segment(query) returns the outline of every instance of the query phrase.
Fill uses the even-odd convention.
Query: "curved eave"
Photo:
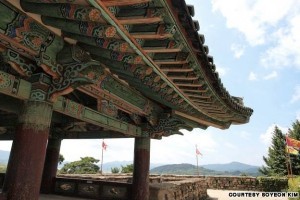
[[[216,72],[216,68],[213,62],[213,56],[208,55],[209,51],[208,46],[204,45],[205,41],[204,35],[198,34],[199,26],[198,22],[193,20],[192,17],[194,14],[194,10],[193,6],[189,5],[188,6],[184,0],[161,0],[167,2],[170,10],[173,17],[176,21],[179,26],[181,31],[184,35],[188,46],[192,49],[193,53],[197,58],[199,64],[198,66],[206,78],[206,82],[209,86],[214,95],[218,97],[219,101],[223,102],[229,109],[238,114],[244,118],[244,120],[232,120],[232,122],[236,124],[247,123],[249,119],[253,112],[253,109],[243,106],[243,101],[237,101],[237,99],[229,94],[229,93],[223,85],[219,77],[218,72]]]

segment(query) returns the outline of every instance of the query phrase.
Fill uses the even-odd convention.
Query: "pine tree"
[[[266,164],[266,165],[259,169],[260,172],[265,175],[270,176],[278,175],[280,176],[287,175],[286,157],[285,150],[285,137],[280,129],[276,126],[273,132],[272,141],[271,145],[268,150],[268,157],[263,156],[263,159]]]
[[[294,139],[299,140],[300,140],[300,124],[299,120],[297,120],[292,124],[292,128],[288,130],[288,136]],[[299,175],[300,173],[300,156],[298,155],[290,155],[290,157],[292,168],[292,173],[295,175]]]

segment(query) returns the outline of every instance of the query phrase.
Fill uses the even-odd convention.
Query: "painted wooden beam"
[[[131,36],[135,39],[168,39],[173,37],[173,35],[169,33],[155,34],[138,34],[132,33]]]
[[[115,131],[89,131],[75,132],[71,131],[73,132],[67,132],[59,133],[57,134],[59,138],[64,139],[97,139],[114,138],[133,138],[134,136],[123,134],[120,133]]]
[[[67,99],[63,97],[59,97],[57,101],[53,104],[53,107],[54,111],[67,115],[76,119],[78,119],[98,126],[122,133],[129,136],[137,137],[141,137],[141,132],[142,134],[141,128],[128,123],[124,122],[112,117],[103,114],[99,112],[82,105],[75,102]]]
[[[161,69],[164,73],[169,72],[193,72],[193,69],[189,68],[163,68]]]
[[[188,63],[188,61],[187,60],[183,60],[181,61],[153,61],[158,65],[183,65]]]
[[[206,120],[204,120],[200,118],[194,117],[190,115],[188,115],[179,111],[174,111],[174,114],[178,115],[182,117],[186,118],[199,123],[202,124],[207,125],[205,126],[210,126],[222,129],[226,128],[220,123],[219,124],[217,123],[213,123]]]
[[[142,24],[150,24],[159,23],[163,21],[164,20],[160,17],[147,17],[145,18],[139,18],[123,19],[118,19],[119,23],[123,25],[127,25]]]
[[[180,52],[183,50],[180,48],[144,48],[144,51],[147,53],[175,53]]]
[[[107,6],[125,6],[137,4],[141,4],[150,2],[152,0],[101,0],[101,2],[102,2]]]
[[[197,80],[200,78],[196,76],[189,76],[191,77],[183,76],[172,76],[168,75],[168,77],[172,80],[186,80],[190,81]]]
[[[179,88],[182,87],[199,87],[203,86],[203,84],[199,84],[195,83],[196,84],[192,83],[176,83],[176,84]]]
[[[14,97],[21,99],[29,99],[30,94],[31,90],[31,83],[7,73],[2,71],[0,71],[0,93],[1,93]]]

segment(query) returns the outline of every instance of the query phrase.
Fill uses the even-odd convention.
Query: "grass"
[[[300,176],[296,176],[292,178],[289,178],[288,183],[289,187],[288,191],[291,192],[296,192],[300,193]],[[300,200],[300,198],[297,198],[297,200]],[[294,197],[293,200],[296,200]]]

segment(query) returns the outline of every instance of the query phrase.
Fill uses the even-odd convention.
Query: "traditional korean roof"
[[[84,55],[82,59],[77,59],[79,63],[86,61],[93,62],[106,69],[106,73],[111,74],[109,79],[105,79],[106,87],[102,85],[103,81],[94,84],[106,91],[111,91],[121,87],[130,87],[130,93],[141,100],[137,101],[131,99],[129,103],[138,107],[138,102],[144,101],[144,97],[151,100],[147,105],[159,113],[163,110],[167,111],[177,119],[188,122],[181,127],[204,128],[211,126],[226,129],[232,124],[242,124],[248,122],[253,110],[245,106],[242,98],[231,96],[222,83],[215,66],[213,56],[209,55],[209,49],[205,42],[205,36],[198,33],[200,26],[198,22],[193,20],[195,10],[193,6],[187,5],[184,0],[61,0],[21,0],[18,9],[22,9],[25,13],[19,16],[19,21],[14,23],[24,23],[24,18],[28,26],[28,30],[36,29],[32,37],[40,34],[42,28],[31,24],[31,20],[26,21],[25,16],[46,27],[53,35],[51,40],[55,50],[46,50],[60,52],[60,54],[54,56],[56,61],[63,66],[68,62],[67,55],[72,55],[73,60],[77,55]],[[140,112],[133,113],[135,108],[128,110],[119,105],[120,109],[130,114],[144,115],[148,119],[152,117],[157,118],[158,116],[151,116],[144,106]],[[87,83],[78,88],[81,92],[94,97],[98,95]],[[45,61],[44,69],[55,78],[60,76],[50,62]],[[33,55],[37,57],[34,45],[28,46],[25,40],[22,45],[27,45],[29,57]],[[63,43],[73,44],[73,50],[63,47]],[[35,42],[45,44],[45,41],[35,40]],[[9,0],[15,7],[17,3]],[[6,36],[11,37],[6,29]],[[110,84],[109,80],[114,80]]]

